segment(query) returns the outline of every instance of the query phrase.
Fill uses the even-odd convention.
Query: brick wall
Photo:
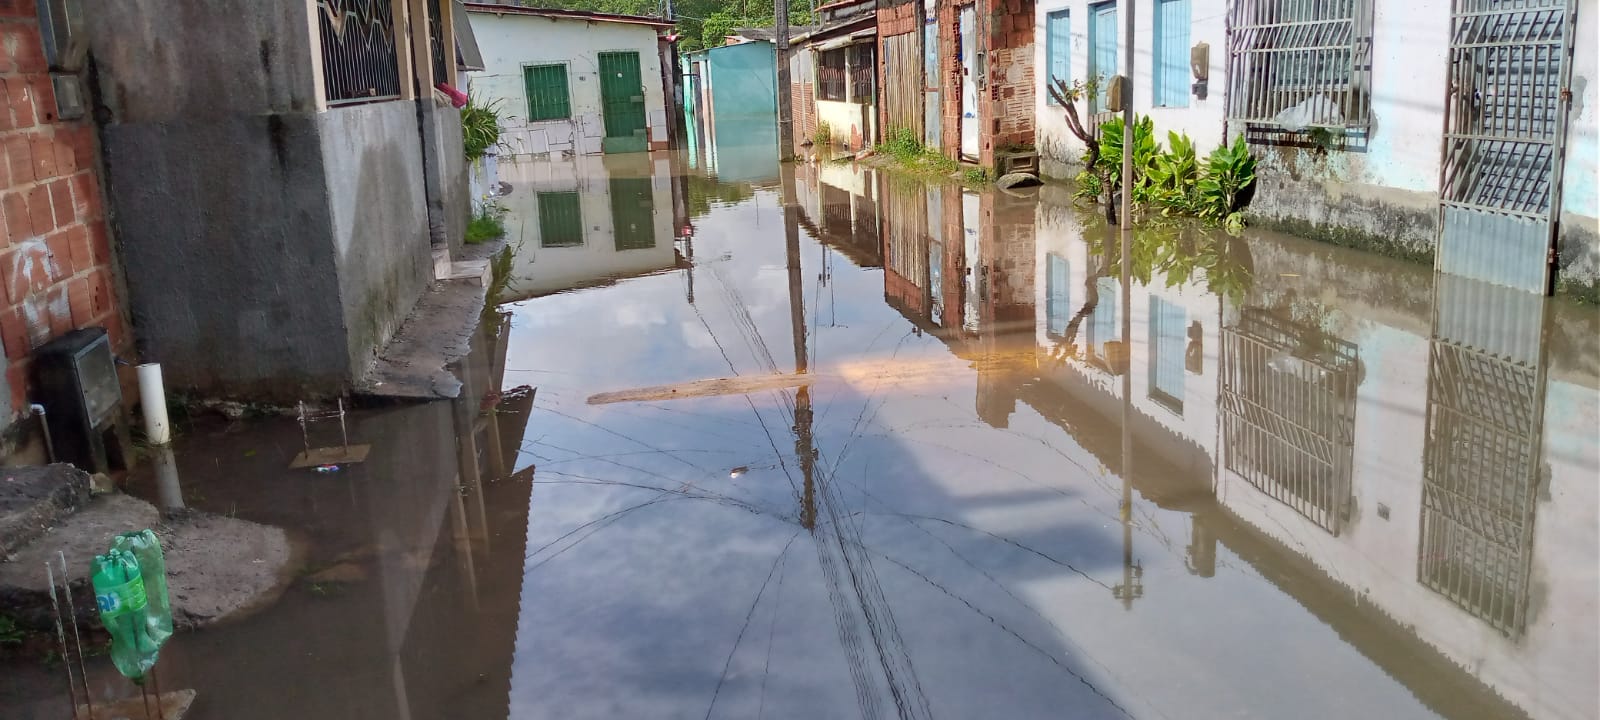
[[[977,0],[974,19],[976,32],[975,51],[984,53],[988,61],[988,79],[986,91],[979,97],[979,162],[986,167],[994,167],[995,151],[1008,145],[1032,146],[1034,142],[1035,99],[1033,46],[1034,0]],[[957,157],[960,149],[961,101],[962,84],[967,81],[958,58],[960,10],[975,3],[941,3],[938,10],[939,62],[944,74],[941,86],[942,124],[942,150],[948,157]]]
[[[980,143],[980,162],[984,167],[994,168],[996,151],[1009,145],[1030,146],[1034,144],[1035,105],[1033,38],[1035,0],[980,0],[979,17],[987,26],[982,33],[988,49],[989,73],[986,98],[979,100],[982,136]]]
[[[877,17],[877,29],[879,37],[889,37],[913,32],[917,30],[916,6],[915,2],[904,2],[897,5],[881,7],[876,11]]]
[[[105,326],[115,349],[126,349],[128,340],[120,314],[96,160],[95,136],[88,120],[59,121],[32,0],[0,0],[0,84],[5,90],[0,109],[0,247],[0,340],[6,356],[6,379],[10,392],[0,425],[6,425],[25,411],[29,394],[32,349],[75,328]]]

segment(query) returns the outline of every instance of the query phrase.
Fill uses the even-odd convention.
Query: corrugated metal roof
[[[674,22],[659,18],[572,10],[537,8],[491,3],[467,2],[463,4],[467,11],[473,13],[483,13],[506,14],[579,20],[643,25],[664,28],[673,26]]]

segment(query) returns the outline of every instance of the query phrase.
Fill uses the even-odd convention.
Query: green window
[[[571,117],[567,72],[565,64],[548,65],[528,66],[524,68],[526,91],[528,102],[528,118],[530,122],[561,119],[567,119]]]
[[[541,192],[537,194],[540,234],[540,246],[546,248],[575,247],[583,244],[583,227],[580,210],[578,192]]]

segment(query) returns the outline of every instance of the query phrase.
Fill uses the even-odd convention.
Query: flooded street
[[[364,410],[352,424],[353,441],[373,444],[369,461],[324,474],[285,470],[302,441],[292,419],[197,423],[176,444],[188,505],[291,529],[306,559],[282,599],[245,619],[177,637],[163,654],[162,684],[199,691],[193,718],[1500,718],[1589,718],[1600,714],[1600,562],[1600,309],[1435,275],[1431,268],[1249,229],[1242,236],[1154,220],[1134,235],[1132,258],[1120,258],[1116,233],[1056,186],[1021,196],[927,185],[841,162],[767,168],[703,150],[688,156],[634,154],[500,165],[513,255],[499,313],[486,315],[455,402]],[[0,704],[43,708],[61,683],[47,667],[0,667]],[[105,662],[97,692],[121,692]]]

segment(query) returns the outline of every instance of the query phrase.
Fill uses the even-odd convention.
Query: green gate
[[[653,248],[656,244],[654,221],[654,212],[651,180],[647,178],[611,178],[610,183],[610,196],[616,251]]]
[[[602,52],[598,54],[605,133],[602,149],[605,153],[640,152],[647,150],[646,123],[639,52]]]

